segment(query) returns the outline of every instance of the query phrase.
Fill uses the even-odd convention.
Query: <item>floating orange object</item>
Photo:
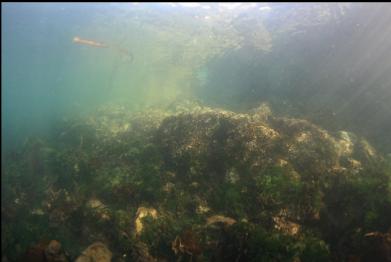
[[[75,43],[87,45],[95,47],[105,48],[108,47],[106,44],[98,42],[91,40],[83,39],[77,36],[73,38],[73,42]]]

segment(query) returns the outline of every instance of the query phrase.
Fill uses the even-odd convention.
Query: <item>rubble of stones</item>
[[[92,115],[78,119],[64,121],[49,140],[33,138],[26,141],[23,150],[5,155],[2,171],[2,247],[4,261],[279,261],[390,261],[391,186],[390,161],[377,152],[365,139],[346,131],[331,133],[305,120],[274,116],[266,102],[250,112],[238,113],[205,106],[189,101],[181,101],[164,109],[152,108],[137,112],[128,111],[123,107],[113,105],[102,108]]]

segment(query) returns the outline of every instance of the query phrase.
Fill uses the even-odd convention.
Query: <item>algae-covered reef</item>
[[[23,150],[5,155],[2,171],[2,244],[3,260],[12,261],[90,261],[143,261],[390,261],[391,183],[390,163],[363,138],[345,131],[331,133],[305,120],[274,116],[266,103],[248,112],[236,113],[187,101],[173,104],[166,109],[152,108],[133,113],[119,106],[107,106],[88,116],[66,121],[59,125],[50,140],[32,139],[26,141]]]

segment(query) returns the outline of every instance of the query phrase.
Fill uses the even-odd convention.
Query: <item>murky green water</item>
[[[127,3],[81,4],[27,3],[23,4],[3,3],[2,8],[2,239],[3,261],[73,261],[90,245],[97,242],[107,261],[252,261],[386,261],[390,259],[391,183],[390,167],[391,137],[391,5],[384,3],[371,4],[299,3]],[[98,253],[91,248],[86,251],[91,258]]]

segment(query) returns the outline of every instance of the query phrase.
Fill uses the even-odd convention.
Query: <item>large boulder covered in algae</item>
[[[215,168],[216,173],[223,171],[225,163],[230,163],[257,165],[262,165],[262,163],[269,160],[267,154],[272,151],[276,144],[279,134],[263,121],[253,121],[251,115],[245,114],[237,114],[233,112],[218,109],[206,108],[200,110],[184,113],[166,118],[162,123],[157,134],[157,141],[162,149],[165,153],[167,163],[178,166],[186,164],[196,161]]]
[[[240,210],[239,202],[250,201],[256,209],[250,209],[246,215],[255,216],[264,209],[273,210],[268,214],[275,228],[286,228],[281,223],[299,228],[299,224],[311,221],[319,221],[321,208],[326,204],[322,202],[324,194],[331,186],[336,177],[341,178],[355,176],[367,165],[381,158],[366,140],[344,131],[333,134],[306,120],[273,116],[267,104],[263,104],[248,113],[236,113],[221,109],[214,109],[207,107],[198,107],[169,116],[163,119],[153,138],[155,143],[159,148],[164,160],[164,168],[175,174],[174,179],[168,177],[169,183],[189,185],[188,190],[196,189],[195,193],[206,207],[212,201],[211,211],[207,214],[224,211],[220,204],[236,200],[237,204],[225,204],[231,208],[235,206]],[[233,185],[223,191],[222,187],[227,187],[227,183]],[[219,203],[218,198],[226,198]]]
[[[76,132],[80,133],[75,137],[75,144],[78,148],[91,149],[97,154],[102,151],[107,156],[114,144],[119,146],[137,139],[142,140],[146,143],[153,143],[158,145],[164,155],[166,163],[178,166],[187,164],[191,159],[215,166],[218,173],[221,162],[233,162],[237,165],[243,165],[250,166],[255,170],[271,164],[289,164],[299,171],[304,169],[309,172],[323,170],[360,168],[362,164],[370,163],[379,156],[365,139],[360,138],[349,132],[341,131],[333,135],[316,125],[301,119],[274,117],[268,105],[264,103],[247,113],[236,113],[221,109],[202,106],[194,102],[185,101],[180,103],[174,103],[164,110],[152,108],[143,111],[129,112],[123,107],[111,105],[98,110],[96,114],[85,119],[81,119],[70,125],[61,134],[62,140]]]
[[[323,129],[305,120],[280,117],[272,117],[270,108],[266,104],[262,104],[259,108],[247,114],[240,114],[220,109],[214,109],[206,107],[194,111],[190,111],[168,117],[163,120],[157,132],[156,141],[164,153],[167,163],[176,167],[182,166],[186,163],[200,162],[211,171],[226,171],[229,165],[236,166],[247,166],[256,171],[271,165],[290,165],[297,171],[313,172],[318,173],[355,168],[359,169],[363,162],[367,163],[378,158],[376,151],[364,139],[360,139],[346,131],[342,131],[334,136]]]

